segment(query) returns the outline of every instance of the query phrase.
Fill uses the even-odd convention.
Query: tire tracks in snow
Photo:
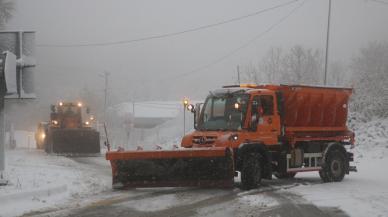
[[[151,191],[148,189],[140,189],[132,190],[116,191],[114,190],[106,192],[102,192],[102,194],[112,194],[121,193],[118,196],[114,195],[108,195],[109,198],[105,199],[95,199],[95,201],[89,203],[81,208],[77,208],[81,205],[77,202],[69,204],[63,207],[60,207],[32,212],[24,214],[23,217],[27,217],[60,216],[71,216],[72,214],[85,209],[94,209],[104,207],[106,207],[128,201],[139,200],[156,197],[161,195],[170,194],[176,194],[176,193],[189,191],[188,189],[180,188],[175,188],[171,189],[164,189],[155,191],[155,190]],[[105,213],[103,216],[109,215],[109,213]],[[135,194],[129,194],[133,192]]]
[[[172,188],[159,190],[151,189],[137,189],[133,191],[112,191],[113,194],[119,193],[119,195],[110,196],[106,199],[101,199],[80,208],[76,207],[66,207],[59,209],[32,213],[24,216],[91,216],[95,217],[102,216],[108,216],[112,217],[119,216],[158,217],[191,216],[197,215],[199,210],[203,208],[215,208],[219,205],[228,203],[245,196],[265,193],[276,200],[280,203],[279,207],[274,207],[259,210],[266,216],[277,216],[272,213],[281,213],[290,209],[295,210],[295,213],[303,213],[303,211],[308,210],[307,216],[316,216],[310,213],[320,213],[317,217],[328,217],[320,209],[311,204],[303,202],[303,204],[294,203],[292,199],[279,195],[276,191],[289,189],[301,185],[314,185],[322,182],[312,182],[302,179],[280,180],[275,179],[270,181],[265,181],[260,188],[248,191],[242,191],[237,188],[230,190],[220,191],[214,196],[209,193],[210,197],[206,195],[205,199],[200,198],[199,200],[192,202],[173,205],[164,209],[153,211],[136,210],[134,207],[126,207],[124,203],[130,202],[155,199],[160,196],[186,194],[195,198],[197,193],[205,192],[208,190],[201,188]],[[128,193],[136,193],[139,191],[145,191],[145,193],[141,193],[137,195],[128,195]],[[259,209],[254,207],[251,210]],[[294,215],[299,217],[304,215]],[[272,208],[276,211],[271,212]],[[238,187],[239,183],[235,185]]]
[[[318,207],[304,199],[301,196],[287,192],[273,193],[275,192],[270,192],[267,194],[277,200],[281,204],[271,209],[263,212],[259,215],[262,217],[284,216],[291,217],[309,217],[313,216],[316,217],[348,217],[348,215],[341,210],[335,207]]]
[[[141,211],[120,205],[122,203],[137,200],[148,199],[169,194],[190,193],[194,193],[197,191],[206,191],[206,189],[196,188],[173,189],[164,191],[151,192],[149,194],[131,197],[125,197],[114,199],[102,200],[87,207],[75,210],[65,216],[85,216],[83,217],[92,216],[106,216],[108,215],[112,217],[117,216],[126,216],[149,217],[162,217],[185,216],[191,216],[196,215],[199,209],[229,202],[241,197],[248,195],[253,195],[282,189],[286,189],[298,186],[301,183],[292,183],[292,184],[273,186],[264,183],[260,188],[248,191],[242,191],[236,188],[232,190],[227,190],[223,193],[212,196],[190,203],[177,205],[160,210],[154,211]]]

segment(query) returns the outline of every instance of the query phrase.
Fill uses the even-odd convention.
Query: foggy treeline
[[[14,9],[14,5],[13,2],[4,0],[0,0],[0,29],[2,29],[6,22],[12,17],[12,13]]]
[[[327,84],[331,86],[350,87],[354,88],[354,94],[352,100],[351,111],[361,113],[368,121],[373,117],[388,117],[388,43],[372,42],[360,49],[348,63],[337,61],[332,61],[329,65],[327,77]],[[242,70],[245,82],[260,83],[289,84],[323,85],[324,77],[324,60],[325,56],[323,51],[318,49],[306,48],[300,45],[297,45],[288,49],[284,49],[279,47],[271,47],[264,56],[256,63],[250,63],[242,66]]]
[[[351,108],[353,111],[360,112],[368,119],[375,117],[388,117],[388,43],[379,43],[375,42],[369,44],[367,47],[361,48],[357,56],[352,61],[349,67],[352,73],[352,77],[351,78],[355,85],[355,94]]]
[[[49,113],[49,105],[57,100],[82,100],[89,105],[94,115],[100,120],[104,115],[104,88],[101,84],[103,79],[95,75],[96,72],[89,73],[83,72],[82,67],[76,67],[82,63],[67,61],[63,65],[70,64],[65,73],[58,69],[45,66],[44,62],[54,65],[62,65],[51,61],[49,57],[57,55],[61,58],[61,52],[51,53],[41,49],[39,53],[36,77],[36,92],[39,98],[35,101],[9,102],[7,108],[11,121],[15,122],[16,129],[28,126],[32,131],[38,121],[47,120]],[[229,66],[234,63],[221,62],[223,67],[210,68],[214,74],[226,73],[223,78],[217,80],[215,76],[208,79],[202,79],[203,74],[192,73],[191,80],[185,80],[180,77],[173,81],[160,81],[163,76],[163,69],[153,72],[148,66],[167,65],[171,71],[186,69],[178,64],[184,62],[171,54],[171,61],[162,60],[151,64],[151,60],[139,55],[139,59],[145,59],[143,65],[148,67],[130,68],[138,61],[127,61],[132,58],[122,54],[117,56],[126,58],[127,65],[112,60],[106,61],[88,61],[93,62],[102,62],[107,65],[111,62],[121,67],[118,68],[126,74],[121,75],[113,69],[111,79],[108,88],[108,107],[124,102],[132,101],[161,100],[169,100],[169,94],[178,99],[177,94],[166,93],[170,90],[178,90],[191,98],[202,99],[210,88],[217,88],[226,83],[235,69]],[[361,114],[368,119],[375,117],[387,117],[388,78],[388,42],[372,42],[355,52],[352,48],[353,57],[345,60],[340,60],[335,57],[336,47],[332,46],[329,55],[327,82],[329,86],[354,87],[354,93],[350,110]],[[257,83],[292,84],[323,85],[325,53],[323,49],[312,48],[305,45],[296,45],[288,48],[287,43],[292,45],[296,42],[286,42],[282,44],[274,39],[269,42],[275,45],[267,50],[262,57],[248,64],[240,64],[240,69],[243,77],[242,82]],[[4,28],[14,12],[16,17],[21,15],[15,13],[16,6],[13,1],[5,0],[0,0],[0,29]],[[92,54],[84,56],[98,56],[94,53],[85,51],[68,55],[71,57],[84,58],[83,54]],[[73,74],[89,75],[88,79],[74,79]],[[201,88],[194,84],[196,78],[201,82]],[[250,59],[253,55],[247,53],[243,60]],[[171,42],[175,47],[181,47],[177,42]],[[212,58],[207,56],[205,60],[198,60],[198,62],[207,61]],[[215,50],[221,48],[205,45]],[[41,36],[48,33],[41,30]],[[186,43],[194,41],[197,39],[191,39]],[[73,23],[69,28],[75,28]],[[203,52],[204,55],[213,52]],[[161,47],[162,52],[167,48]],[[368,38],[362,41],[373,40]],[[98,55],[106,53],[101,51]],[[344,55],[336,55],[340,58]],[[359,48],[360,43],[356,42]],[[139,75],[144,74],[144,78]],[[193,89],[199,93],[194,93]],[[122,83],[126,85],[117,85]],[[55,25],[59,24],[55,21]],[[120,50],[121,47],[115,49]]]
[[[295,84],[301,82],[312,85],[315,84],[319,84],[321,81],[323,65],[323,56],[320,50],[307,49],[299,45],[297,45],[286,51],[279,47],[271,47],[262,59],[257,64],[251,63],[244,67],[245,73],[247,80],[256,83],[282,83],[286,84],[291,83]]]

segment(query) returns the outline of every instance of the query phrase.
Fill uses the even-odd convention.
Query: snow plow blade
[[[49,132],[49,138],[48,143],[45,148],[47,153],[52,153],[60,155],[73,156],[92,156],[100,154],[100,147],[99,134],[97,131],[89,129],[51,129]]]
[[[110,160],[112,168],[112,185],[115,189],[143,187],[192,187],[196,186],[201,187],[232,187],[234,180],[234,168],[233,153],[231,149],[227,148],[194,148],[196,149],[178,150],[139,151],[127,151],[107,152],[106,159]]]

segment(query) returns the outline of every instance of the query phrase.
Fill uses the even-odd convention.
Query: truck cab
[[[278,97],[275,92],[271,90],[257,89],[231,88],[225,88],[213,92],[208,96],[203,104],[196,106],[195,113],[195,127],[196,131],[185,136],[182,141],[182,146],[187,148],[194,147],[225,147],[238,148],[239,144],[258,142],[270,146],[274,146],[279,145],[279,137],[282,133],[281,123],[278,101]]]
[[[51,110],[50,119],[51,127],[56,128],[76,129],[77,128],[90,127],[91,125],[91,121],[87,120],[86,119],[83,123],[83,116],[88,115],[89,113],[89,108],[84,108],[83,104],[80,102],[76,103],[72,102],[60,102],[56,105],[51,105]]]

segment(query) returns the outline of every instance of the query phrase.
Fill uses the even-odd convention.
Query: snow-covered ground
[[[351,217],[373,217],[382,217],[388,216],[388,176],[386,166],[388,163],[388,158],[378,159],[367,157],[358,161],[357,166],[359,171],[356,173],[352,173],[339,183],[327,183],[316,185],[301,185],[286,191],[288,191],[300,195],[308,201],[320,207],[337,207],[343,210]],[[319,176],[315,173],[306,173],[304,174],[299,174],[295,177],[311,180],[319,180]]]
[[[388,170],[385,168],[388,163],[388,119],[383,120],[377,119],[367,122],[356,116],[350,117],[349,127],[356,132],[356,144],[355,148],[351,150],[355,155],[355,161],[351,164],[357,166],[358,172],[351,172],[341,183],[330,183],[299,185],[298,187],[283,191],[295,194],[302,196],[305,200],[314,204],[320,207],[337,207],[353,217],[376,216],[388,216],[388,178]],[[301,178],[312,183],[320,183],[320,178],[315,171],[310,173],[299,173],[296,178]],[[166,123],[164,129],[167,133],[173,128],[170,123]],[[260,195],[252,195],[250,199],[255,198],[259,203],[266,200],[259,199]],[[170,148],[167,142],[163,147]],[[150,140],[155,139],[150,136]]]
[[[309,201],[319,206],[323,206],[338,207],[347,213],[352,217],[373,217],[371,216],[379,217],[388,216],[388,123],[388,119],[383,120],[375,120],[365,123],[355,120],[351,121],[350,126],[355,130],[356,134],[355,162],[353,163],[358,167],[358,172],[352,173],[339,183],[328,183],[317,185],[302,185],[290,190],[292,192],[300,195]],[[313,180],[320,180],[316,173],[301,173],[295,177]]]
[[[71,201],[78,200],[111,188],[111,176],[108,163],[103,157],[95,157],[87,159],[88,164],[82,163],[83,158],[74,159],[58,156],[48,155],[41,150],[20,148],[19,149],[6,151],[6,176],[9,182],[8,186],[0,186],[0,216],[13,216],[20,215],[28,211],[51,207],[49,208],[60,206]]]
[[[123,206],[131,208],[140,212],[145,210],[152,211],[165,210],[180,204],[190,204],[220,194],[229,195],[228,191],[219,191],[205,190],[194,193],[179,190],[164,194],[157,194],[153,198],[129,200],[125,198],[160,191],[160,189],[147,189],[147,191],[129,191],[124,194],[110,191],[111,187],[111,177],[109,164],[103,157],[83,158],[70,158],[48,155],[31,147],[7,151],[6,175],[11,184],[0,187],[0,216],[12,216],[21,215],[26,212],[42,210],[60,210],[69,206],[82,206],[107,198],[109,202],[114,198],[123,198]],[[374,216],[388,216],[388,175],[386,167],[388,163],[388,120],[375,120],[367,122],[363,122],[357,119],[351,119],[349,126],[356,131],[355,163],[359,171],[346,176],[343,182],[335,183],[322,183],[317,173],[305,173],[297,174],[298,180],[302,179],[304,184],[285,189],[280,188],[277,193],[286,195],[290,193],[296,195],[300,195],[303,200],[298,203],[312,203],[319,207],[337,207],[353,217]],[[250,194],[240,195],[237,200],[226,201],[227,206],[221,205],[218,210],[211,206],[202,205],[198,212],[198,216],[233,216],[239,209],[246,210],[251,206],[253,211],[257,209],[268,210],[283,205],[268,194]],[[166,123],[164,129],[167,135],[170,130],[178,128]],[[167,142],[164,147],[169,148]],[[105,194],[98,194],[104,190]],[[178,135],[169,135],[173,138]],[[28,134],[23,133],[18,137]],[[148,138],[152,140],[156,138]]]

